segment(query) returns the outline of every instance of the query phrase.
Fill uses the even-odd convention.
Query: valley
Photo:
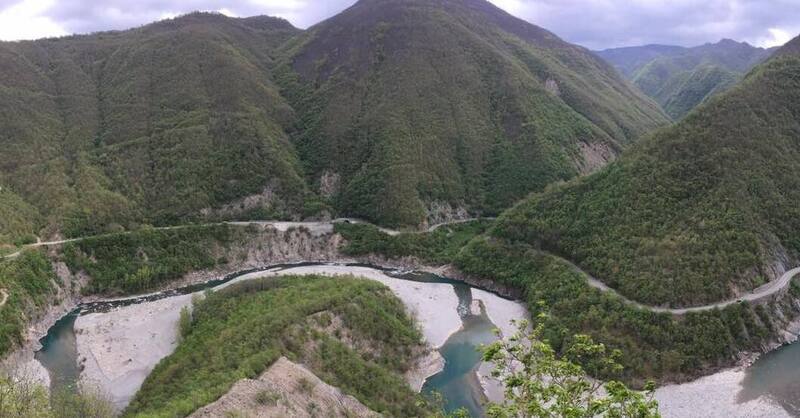
[[[485,0],[357,0],[302,28],[275,16],[236,17],[230,10],[162,14],[162,20],[123,30],[0,43],[0,417],[31,418],[322,417],[694,417],[799,416],[800,387],[793,382],[800,363],[800,111],[800,36],[779,47],[747,37],[710,42],[710,34],[674,38],[693,47],[659,44],[608,48],[639,43],[590,39],[591,50],[533,24]],[[770,26],[770,36],[790,39]],[[624,29],[608,26],[609,37]]]

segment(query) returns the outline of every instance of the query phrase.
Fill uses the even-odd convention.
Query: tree
[[[655,385],[651,382],[645,386],[644,392],[633,391],[618,381],[603,382],[588,377],[585,370],[591,370],[594,375],[607,375],[620,372],[622,368],[616,360],[620,354],[616,349],[609,354],[604,345],[594,343],[590,336],[576,335],[560,357],[543,337],[546,314],[538,316],[538,323],[532,328],[526,320],[516,323],[519,331],[508,339],[500,340],[483,348],[483,359],[495,364],[494,377],[500,379],[505,387],[505,401],[501,404],[488,404],[487,415],[493,418],[561,417],[570,418],[598,417],[619,418],[660,418],[657,402],[653,398]]]

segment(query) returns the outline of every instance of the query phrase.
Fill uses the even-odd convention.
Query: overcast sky
[[[800,0],[490,0],[495,4],[515,15],[552,31],[566,40],[595,49],[656,43],[690,46],[730,38],[761,46],[780,45],[800,33]],[[308,27],[352,5],[356,0],[0,0],[0,40],[27,39],[132,27],[196,10],[216,11],[233,16],[248,16],[264,14],[284,17],[300,28]]]

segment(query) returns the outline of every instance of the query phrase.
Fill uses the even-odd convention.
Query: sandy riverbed
[[[764,396],[747,402],[738,403],[737,396],[741,389],[741,384],[746,371],[735,369],[725,371],[701,378],[689,383],[664,386],[656,390],[655,396],[659,403],[661,413],[664,418],[683,418],[694,417],[719,418],[733,418],[740,417],[755,418],[760,417],[769,418],[792,417],[776,403]]]
[[[74,327],[79,361],[84,367],[81,377],[81,382],[98,388],[107,393],[118,408],[124,408],[141,386],[145,379],[160,360],[172,353],[178,345],[178,322],[181,309],[191,304],[191,295],[183,295],[146,303],[119,308],[107,313],[90,314],[77,318]]]
[[[83,383],[98,387],[109,394],[117,407],[122,408],[128,404],[147,376],[160,360],[172,353],[178,344],[178,323],[180,310],[191,303],[191,295],[185,295],[119,308],[107,313],[92,314],[80,317],[76,320],[75,329],[79,361],[85,366],[80,379]],[[457,313],[458,299],[451,284],[420,283],[392,278],[375,269],[360,267],[330,266],[309,266],[279,270],[272,270],[245,275],[219,288],[244,280],[265,276],[318,274],[331,276],[342,275],[354,275],[381,282],[391,289],[406,305],[421,325],[422,331],[428,343],[435,347],[441,346],[449,336],[461,328],[461,320]],[[438,353],[427,357],[420,363],[421,371],[413,374],[413,386],[419,386],[429,376],[439,372],[444,365]]]

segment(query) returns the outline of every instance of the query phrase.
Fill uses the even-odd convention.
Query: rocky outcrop
[[[192,418],[212,418],[228,416],[245,417],[285,417],[308,418],[320,416],[333,417],[380,417],[355,398],[324,382],[306,368],[282,357],[257,379],[244,379],[235,384],[228,393],[215,402],[202,408],[191,415]]]
[[[580,159],[576,163],[576,167],[581,175],[585,175],[593,173],[606,165],[615,159],[617,155],[615,151],[606,144],[602,143],[579,142]]]
[[[428,226],[452,222],[467,219],[471,216],[464,206],[452,205],[446,202],[440,202],[437,201],[428,203],[426,221]]]

